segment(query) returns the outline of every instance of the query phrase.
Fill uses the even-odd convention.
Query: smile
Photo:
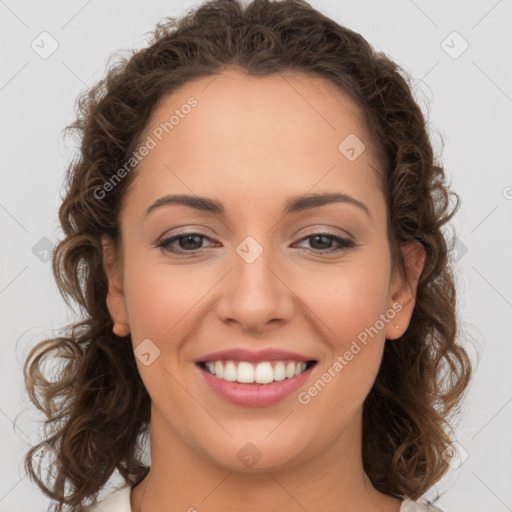
[[[264,361],[257,363],[253,363],[245,361],[227,360],[228,361],[218,360],[200,363],[209,373],[220,379],[232,382],[246,383],[267,384],[274,382],[292,378],[299,375],[316,362],[314,361],[307,362],[288,360],[268,361]]]
[[[270,405],[278,402],[289,396],[306,383],[317,363],[315,360],[306,361],[280,360],[253,362],[231,360],[199,361],[196,366],[200,371],[206,382],[208,388],[224,400],[240,406],[257,407]]]

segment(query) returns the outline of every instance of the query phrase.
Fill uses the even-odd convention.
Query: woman
[[[54,253],[53,269],[61,291],[80,305],[86,317],[62,337],[44,341],[31,352],[24,368],[27,388],[34,403],[48,414],[49,436],[26,454],[26,470],[61,511],[65,503],[74,511],[283,511],[316,510],[397,512],[440,509],[420,497],[448,471],[451,450],[450,415],[461,399],[472,373],[468,356],[456,338],[455,289],[442,227],[459,207],[449,210],[449,193],[442,166],[435,163],[425,121],[401,69],[382,53],[375,52],[363,37],[319,13],[303,0],[255,1],[244,8],[233,0],[213,0],[178,20],[168,19],[158,25],[150,45],[110,69],[105,79],[81,98],[79,118],[72,126],[81,136],[81,153],[69,168],[66,194],[59,213],[65,236]],[[39,371],[45,356],[56,350],[67,362],[56,382],[46,382]],[[41,446],[53,454],[52,483],[44,483],[31,464]],[[98,503],[92,503],[117,468],[127,484]],[[139,447],[150,433],[151,469],[143,463]]]

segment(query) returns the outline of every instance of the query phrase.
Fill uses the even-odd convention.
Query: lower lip
[[[316,364],[310,367],[302,373],[295,377],[273,382],[268,384],[252,384],[233,382],[218,378],[213,375],[206,370],[196,365],[206,381],[209,387],[221,397],[227,401],[237,405],[251,407],[257,407],[271,405],[279,402],[289,396],[300,388],[307,380]]]

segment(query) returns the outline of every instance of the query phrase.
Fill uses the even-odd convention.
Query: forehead
[[[376,165],[368,149],[370,145],[360,110],[335,84],[318,77],[295,72],[279,73],[264,77],[250,76],[234,68],[218,74],[193,80],[162,99],[155,109],[141,138],[143,142],[151,139],[154,145],[138,166],[130,192],[145,204],[169,192],[225,197],[229,195],[233,203],[245,204],[248,208],[250,203],[269,204],[273,199],[281,205],[283,196],[330,191],[346,193],[361,198],[378,192]],[[347,146],[355,147],[357,158],[347,158]]]
[[[243,144],[247,141],[247,147],[241,146],[245,152],[250,149],[247,137],[256,138],[256,142],[268,144],[272,140],[283,147],[290,140],[298,141],[312,139],[321,132],[327,146],[332,148],[333,141],[351,130],[362,139],[367,138],[360,108],[335,84],[318,76],[288,71],[261,77],[252,76],[235,69],[229,69],[218,74],[195,79],[168,95],[163,97],[155,109],[145,130],[147,134],[169,120],[175,111],[188,110],[172,121],[173,125],[169,131],[175,135],[189,136],[192,130],[198,135],[209,135],[207,141],[218,142],[227,138]],[[186,103],[193,97],[197,105],[190,109]],[[273,136],[279,134],[277,141]]]

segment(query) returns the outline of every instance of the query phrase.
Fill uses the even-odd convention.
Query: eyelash
[[[191,233],[182,233],[162,240],[156,244],[156,248],[160,248],[165,252],[170,252],[179,255],[188,255],[200,254],[204,252],[204,249],[197,249],[189,251],[181,250],[176,250],[175,248],[171,248],[171,244],[180,239],[190,236],[198,236],[204,239],[212,240],[208,236],[198,233],[193,232]],[[336,242],[341,246],[335,249],[313,250],[306,251],[311,254],[330,254],[348,250],[356,246],[356,243],[349,239],[340,237],[327,233],[320,232],[318,233],[314,233],[302,238],[300,242],[316,237],[321,236],[328,238]]]

